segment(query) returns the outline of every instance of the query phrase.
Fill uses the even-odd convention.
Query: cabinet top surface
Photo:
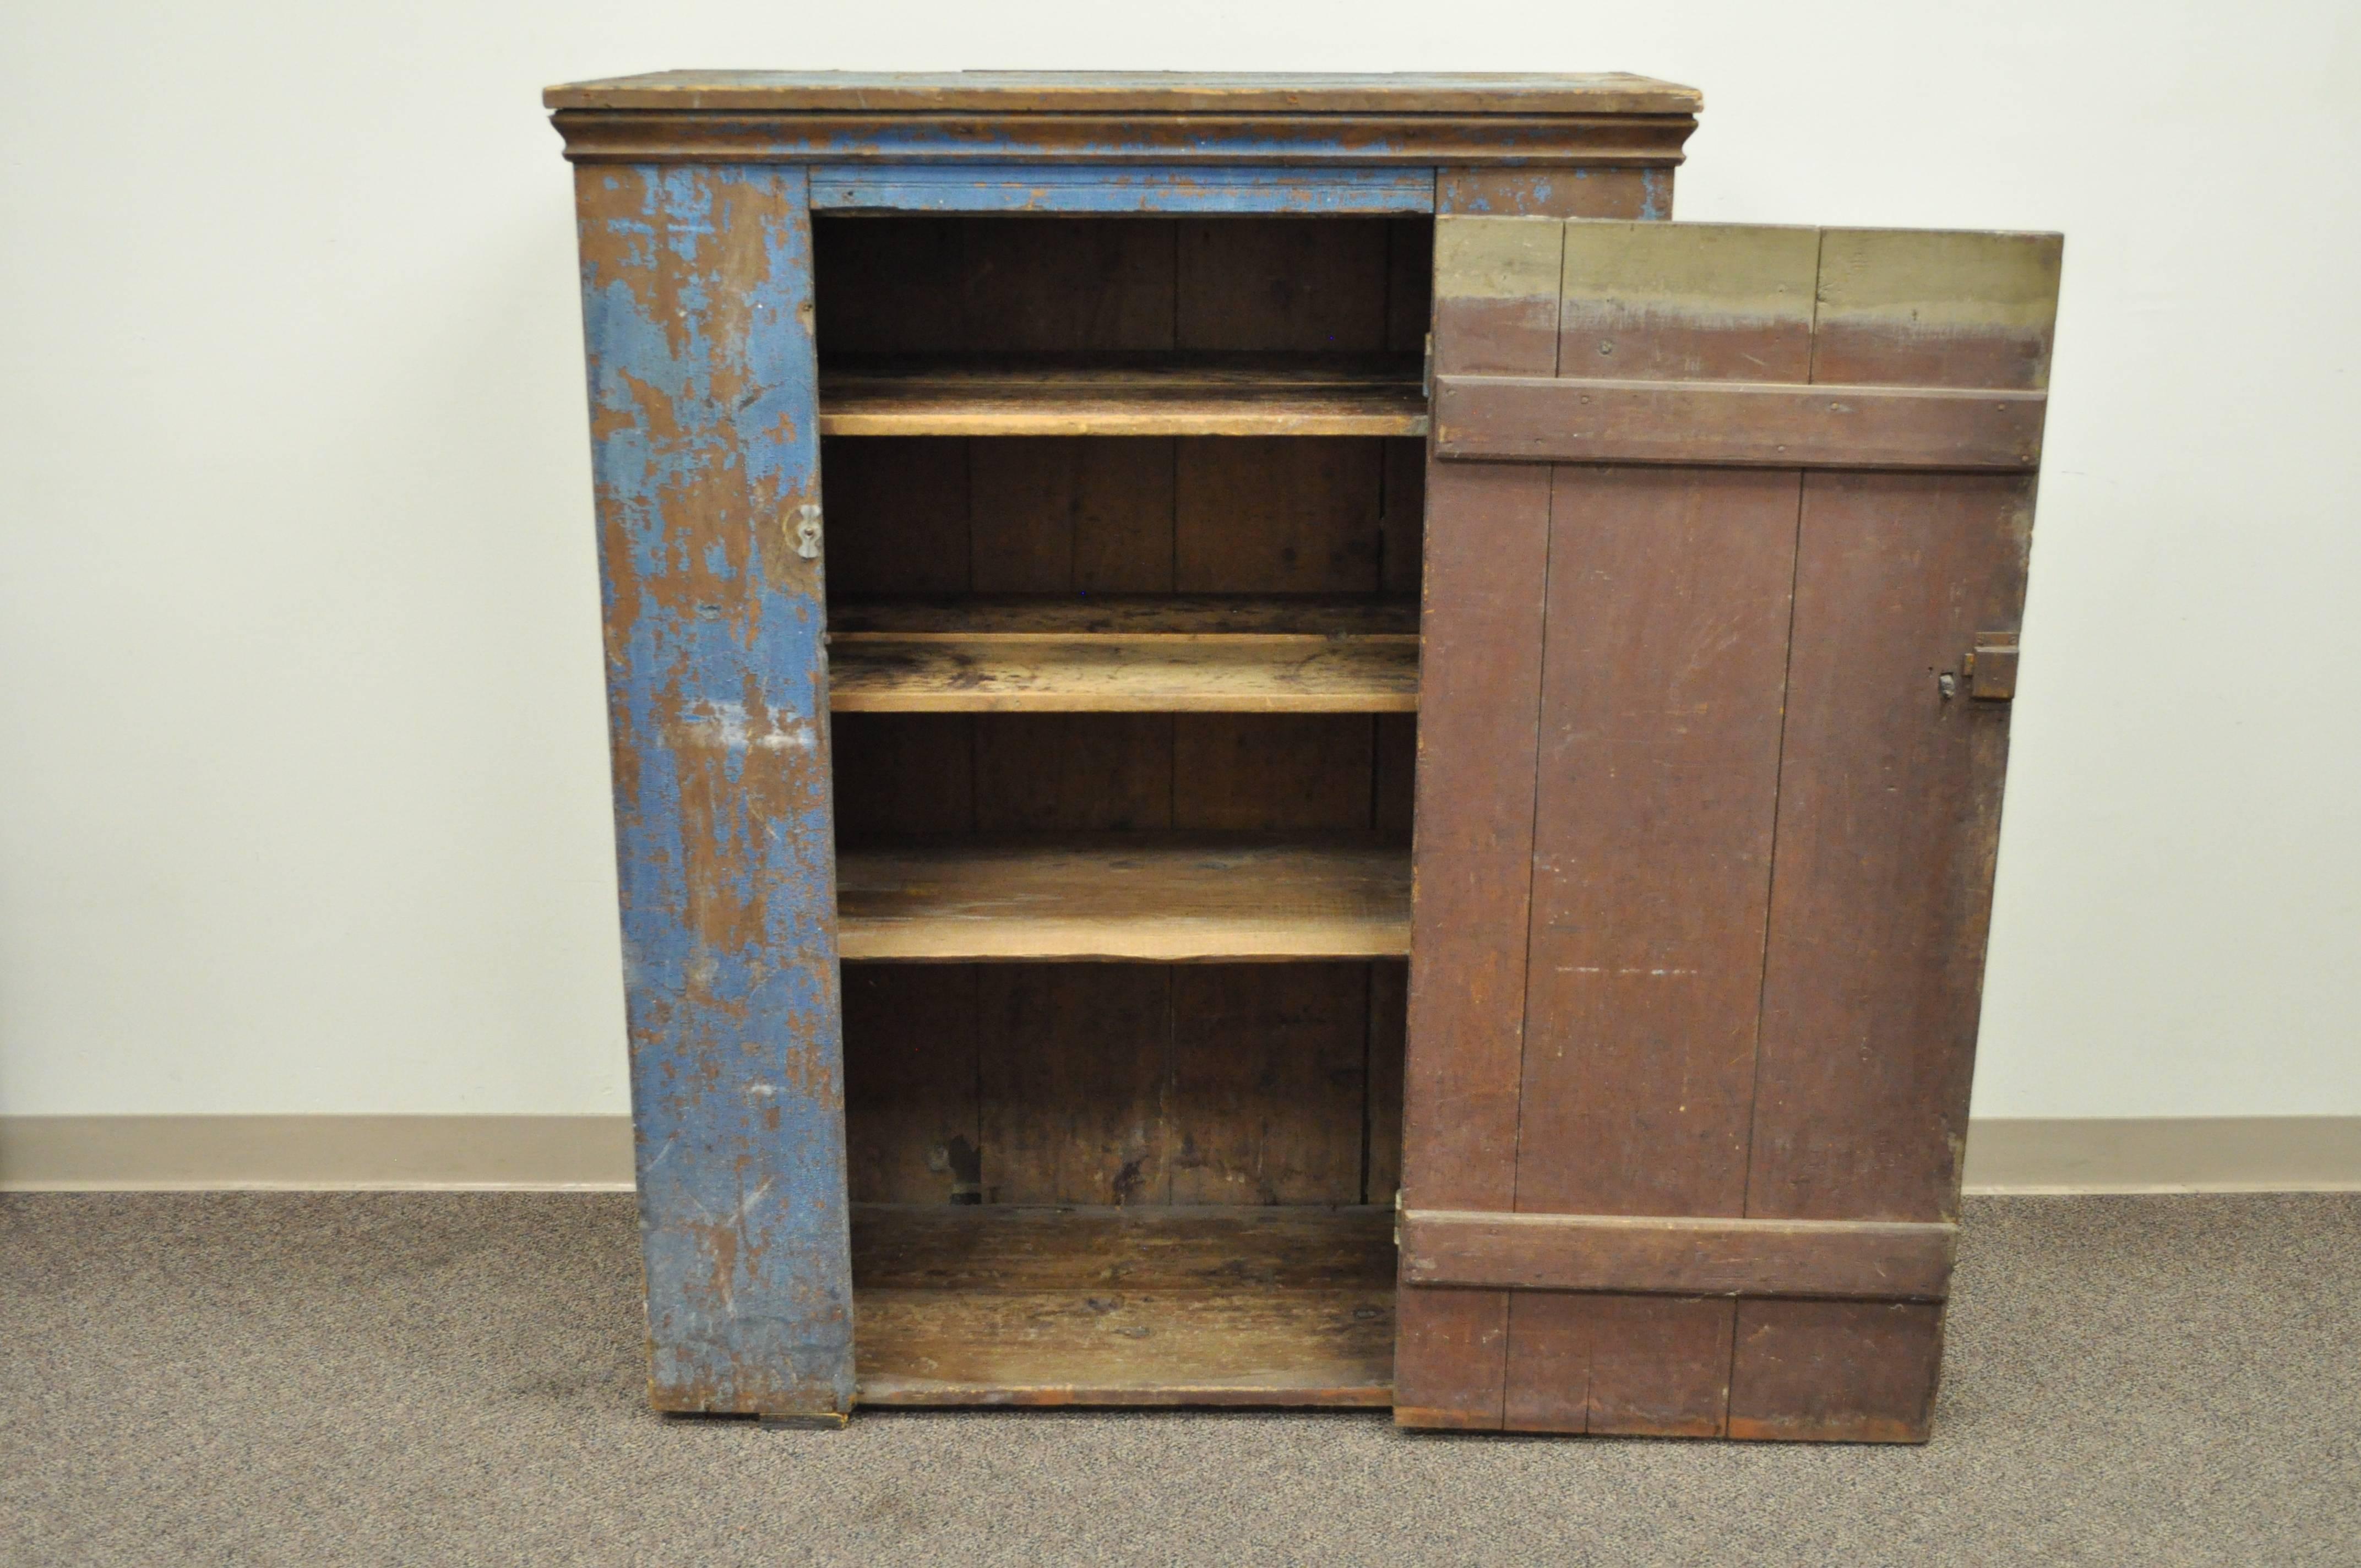
[[[676,71],[555,85],[544,93],[550,109],[909,113],[945,112],[1063,113],[1100,111],[1176,114],[1224,113],[1532,115],[1694,115],[1703,101],[1696,89],[1628,73],[1446,73],[1323,74],[1151,72],[974,71],[945,73]]]

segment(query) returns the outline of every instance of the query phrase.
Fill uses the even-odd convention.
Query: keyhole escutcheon
[[[797,555],[807,560],[817,560],[821,554],[822,526],[820,507],[814,503],[806,503],[796,507],[793,514],[795,548]]]

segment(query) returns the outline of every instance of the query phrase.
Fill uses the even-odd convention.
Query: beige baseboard
[[[631,1128],[626,1116],[307,1115],[0,1116],[0,1190],[630,1190],[633,1184]]]
[[[0,1117],[0,1190],[629,1190],[632,1184],[631,1128],[622,1116],[29,1116]],[[1993,1119],[1972,1122],[1967,1157],[1966,1189],[1976,1193],[2361,1190],[2361,1117],[2227,1117],[2172,1119]]]
[[[1965,1188],[1974,1193],[2192,1192],[2361,1190],[2361,1117],[2261,1117],[2089,1119],[1982,1119],[1971,1121],[1966,1157]]]

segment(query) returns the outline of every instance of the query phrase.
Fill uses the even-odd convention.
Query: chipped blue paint
[[[807,177],[796,167],[604,168],[580,181],[582,273],[604,591],[616,819],[653,1397],[660,1408],[838,1419],[854,1395],[820,570],[796,559],[777,528],[785,510],[818,494],[817,394]]]
[[[1667,221],[1671,218],[1672,200],[1674,186],[1673,171],[1668,169],[1650,169],[1642,171],[1643,203],[1640,215],[1642,220]]]
[[[1595,192],[1588,199],[1576,187],[1603,174],[1638,174],[1640,200],[1637,210],[1627,214],[1632,220],[1655,221],[1669,218],[1674,170],[1664,168],[1638,170],[1576,167],[1532,170],[1520,181],[1497,181],[1489,187],[1475,181],[1443,179],[1458,170],[1449,168],[1439,170],[1436,211],[1453,215],[1483,216],[1571,215],[1605,216],[1595,210],[1601,204]],[[1611,193],[1605,202],[1611,204],[1617,198]]]
[[[969,213],[1156,213],[1231,214],[1426,214],[1434,210],[1433,174],[1430,168],[1199,166],[1096,168],[1084,165],[822,165],[812,173],[812,206],[817,210]]]

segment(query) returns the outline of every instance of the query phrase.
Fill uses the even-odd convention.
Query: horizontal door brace
[[[1435,381],[1433,414],[1436,452],[1445,459],[1792,468],[2037,470],[2047,393],[2023,390],[1733,382],[1577,379],[1533,377],[1445,375]]]
[[[1955,1223],[1581,1215],[1408,1209],[1400,1220],[1401,1279],[1411,1286],[1712,1296],[1751,1296],[1915,1300],[1945,1299],[1956,1244]]]

